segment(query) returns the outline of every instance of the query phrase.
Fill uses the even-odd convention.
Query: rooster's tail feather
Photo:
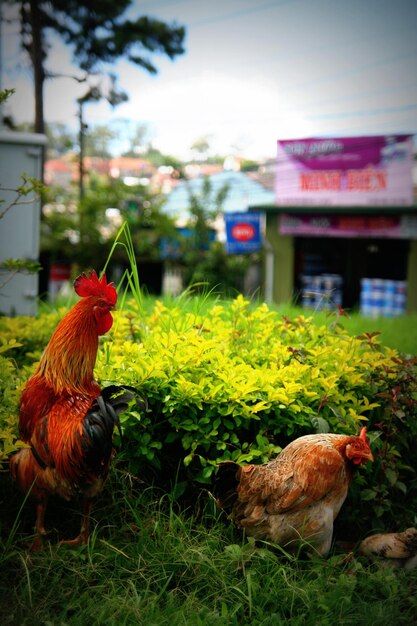
[[[115,426],[117,427],[122,439],[122,435],[119,418],[119,414],[125,411],[135,399],[135,408],[141,410],[146,410],[148,401],[139,394],[138,390],[133,387],[126,385],[111,385],[103,388],[101,394],[94,401],[91,407],[87,412],[83,421],[83,433],[85,440],[89,442],[86,452],[85,461],[89,468],[96,467],[97,470],[110,459],[112,452],[112,437]]]

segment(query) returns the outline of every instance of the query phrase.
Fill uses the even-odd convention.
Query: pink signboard
[[[390,216],[358,215],[288,214],[280,214],[279,231],[282,235],[305,236],[356,237],[410,239],[417,239],[417,215]]]
[[[413,158],[412,147],[412,135],[396,135],[322,139],[318,138],[278,141],[276,183],[276,201],[277,205],[298,206],[410,206],[413,202],[412,165]]]

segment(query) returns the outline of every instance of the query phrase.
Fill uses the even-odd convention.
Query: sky
[[[113,69],[119,75],[119,84],[129,95],[129,101],[113,109],[104,101],[84,105],[84,117],[90,127],[97,124],[108,125],[118,130],[118,141],[113,144],[115,154],[127,148],[127,139],[137,124],[146,124],[151,143],[162,152],[186,159],[192,157],[191,146],[198,138],[207,137],[214,154],[238,154],[249,159],[270,159],[276,157],[276,140],[287,139],[404,133],[417,134],[417,0],[162,0],[133,0],[130,16],[145,15],[186,26],[185,53],[172,61],[161,56],[153,56],[159,72],[155,77],[127,62],[118,62]],[[18,31],[14,25],[2,25],[2,87],[14,87],[16,91],[5,111],[12,113],[16,122],[33,121],[34,109],[30,68],[18,51]],[[45,117],[47,122],[62,122],[75,131],[78,127],[76,99],[85,93],[86,87],[68,78],[47,81],[45,92]],[[53,38],[48,64],[49,71],[74,74],[70,49]]]

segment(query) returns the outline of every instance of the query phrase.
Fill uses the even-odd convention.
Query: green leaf
[[[407,486],[401,481],[396,481],[395,486],[398,490],[399,489],[402,493],[407,494]]]
[[[375,490],[371,489],[362,489],[361,492],[361,499],[365,501],[369,501],[374,499],[377,497],[377,493]]]
[[[398,476],[396,471],[390,468],[386,468],[385,473],[386,476],[390,485],[394,485],[397,481]]]

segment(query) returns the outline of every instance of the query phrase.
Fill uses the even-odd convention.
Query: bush
[[[337,317],[329,318],[327,324],[315,325],[311,317],[300,316],[290,319],[270,310],[266,304],[254,306],[240,296],[229,303],[214,303],[202,313],[198,306],[191,310],[180,300],[165,304],[157,300],[146,315],[133,302],[116,315],[113,330],[103,340],[96,364],[96,375],[101,385],[123,383],[135,386],[148,399],[148,409],[144,414],[133,410],[123,415],[124,447],[121,455],[131,472],[167,488],[175,487],[178,496],[189,486],[191,494],[195,494],[196,483],[210,484],[218,463],[229,459],[239,462],[265,462],[277,454],[290,440],[307,433],[323,431],[354,434],[365,422],[376,460],[358,473],[349,495],[351,506],[346,508],[345,524],[363,524],[365,529],[390,527],[394,518],[396,530],[401,522],[411,526],[410,514],[417,506],[417,483],[415,478],[413,445],[417,434],[415,362],[400,357],[395,350],[382,347],[376,334],[364,334],[358,337],[349,336]],[[15,348],[21,358],[30,357],[39,346],[39,321],[33,321],[35,336],[31,337],[30,324],[26,323],[20,347]],[[9,320],[7,330],[23,330],[18,320]],[[45,316],[48,338],[52,317]]]
[[[376,334],[364,334],[359,337],[349,336],[337,318],[317,327],[311,318],[300,316],[294,319],[282,318],[264,304],[254,307],[240,295],[229,305],[213,305],[203,316],[197,311],[187,313],[181,305],[156,303],[152,312],[144,319],[133,309],[118,316],[112,338],[98,356],[97,373],[103,384],[116,381],[134,385],[148,398],[149,410],[145,415],[132,411],[122,417],[126,441],[124,456],[132,472],[147,476],[152,467],[154,476],[163,484],[175,483],[178,493],[193,481],[210,483],[217,463],[229,459],[239,462],[265,462],[274,456],[292,439],[311,432],[325,431],[352,434],[365,422],[368,426],[370,439],[376,454],[376,463],[362,471],[351,489],[352,519],[360,512],[365,526],[381,527],[400,515],[410,525],[410,512],[417,502],[417,486],[414,476],[413,444],[417,433],[415,393],[416,388],[415,363],[401,358],[395,350],[382,347]]]
[[[17,414],[18,400],[20,393],[21,377],[17,368],[14,362],[5,355],[9,352],[21,346],[13,339],[8,340],[0,339],[0,393],[2,400],[0,404],[0,468],[6,465],[9,455],[25,445],[21,442],[16,440],[17,430]]]

